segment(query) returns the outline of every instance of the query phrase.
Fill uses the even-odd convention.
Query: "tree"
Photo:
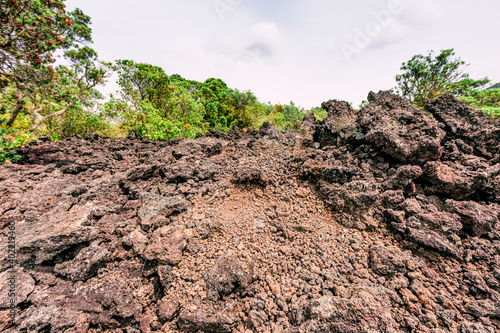
[[[304,110],[295,106],[295,104],[291,101],[289,105],[284,105],[283,115],[283,119],[287,127],[298,130],[306,114]]]
[[[473,89],[483,86],[489,82],[487,78],[476,80],[471,79],[467,73],[463,72],[463,67],[468,66],[461,58],[452,58],[456,55],[453,49],[441,50],[441,53],[434,57],[434,52],[431,50],[426,56],[422,55],[415,55],[412,59],[407,62],[403,63],[400,69],[404,73],[396,75],[396,80],[398,84],[397,90],[400,95],[409,99],[409,101],[419,107],[423,107],[423,102],[427,99],[434,99],[443,94],[450,93],[456,96],[460,96]]]
[[[233,128],[235,126],[246,128],[254,128],[258,117],[261,110],[258,106],[258,101],[255,95],[250,91],[245,91],[241,92],[237,89],[228,89],[227,94],[226,109],[228,112],[224,115],[227,119],[229,128]]]
[[[193,137],[198,133],[204,131],[203,119],[204,113],[204,107],[199,100],[200,96],[195,97],[197,89],[194,81],[188,81],[177,75],[171,79],[162,68],[144,63],[136,63],[130,60],[118,60],[115,67],[119,75],[118,82],[121,88],[120,97],[114,99],[107,103],[106,108],[108,113],[117,115],[123,119],[123,127],[129,130],[133,129],[139,134],[155,140],[167,140],[177,136]]]
[[[141,101],[149,101],[156,109],[165,109],[167,101],[173,91],[170,85],[170,79],[163,69],[159,67],[144,63],[137,63],[131,60],[116,60],[116,68],[119,75],[118,83],[122,89],[121,91],[122,97],[128,102],[139,106]]]
[[[64,0],[0,0],[1,7],[0,16],[0,88],[13,87],[16,91],[17,104],[11,111],[11,116],[6,125],[11,127],[17,116],[23,109],[26,97],[33,93],[36,87],[50,83],[54,78],[50,64],[56,61],[52,56],[52,52],[61,49],[68,49],[80,43],[91,42],[90,18],[78,9],[66,14]]]
[[[41,124],[50,119],[65,114],[68,110],[77,111],[82,111],[84,107],[92,107],[95,99],[101,98],[101,94],[94,88],[105,83],[107,78],[110,76],[111,64],[99,61],[96,51],[89,47],[84,47],[79,49],[66,51],[64,57],[70,62],[69,67],[65,66],[59,66],[55,69],[49,68],[47,70],[52,72],[53,79],[50,83],[36,86],[33,87],[30,96],[30,101],[28,110],[32,118],[32,125],[27,132],[33,132],[37,131]]]
[[[229,112],[226,103],[227,102],[229,89],[223,80],[214,78],[210,78],[201,84],[199,91],[197,93],[202,98],[200,98],[206,110],[205,119],[209,122],[212,127],[216,127],[218,123],[222,123],[223,127],[228,127],[228,121],[227,116]]]

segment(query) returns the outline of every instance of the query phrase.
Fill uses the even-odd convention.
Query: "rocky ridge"
[[[357,113],[345,102],[333,100],[322,104],[329,116],[321,123],[308,114],[299,132],[288,130],[282,133],[267,123],[258,131],[211,132],[194,140],[175,139],[168,142],[154,142],[131,135],[125,139],[112,139],[91,135],[56,142],[38,141],[21,150],[22,161],[0,167],[0,330],[6,332],[433,332],[496,332],[500,330],[500,126],[481,113],[446,95],[427,103],[425,112],[386,92],[369,93],[369,104]],[[15,273],[17,318],[9,320],[8,278]],[[8,261],[8,229],[15,222],[16,267],[12,270]]]

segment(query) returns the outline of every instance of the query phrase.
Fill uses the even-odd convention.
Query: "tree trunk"
[[[66,112],[69,108],[73,106],[73,103],[61,110],[43,117],[37,112],[41,110],[41,109],[34,111],[33,112],[35,116],[35,122],[27,132],[29,133],[37,131],[39,126],[46,120],[51,118],[62,114]]]
[[[17,117],[22,110],[23,107],[22,104],[17,104],[12,112],[11,116],[7,122],[6,125],[7,127],[11,127],[15,121]]]

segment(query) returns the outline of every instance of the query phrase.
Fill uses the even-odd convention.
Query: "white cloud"
[[[105,60],[130,59],[163,67],[168,74],[177,73],[187,78],[202,81],[210,77],[222,78],[230,87],[242,90],[250,89],[263,101],[287,103],[291,100],[304,107],[316,106],[328,98],[346,99],[357,105],[365,98],[370,90],[388,89],[395,85],[394,78],[402,62],[409,60],[413,55],[425,53],[431,49],[455,48],[458,55],[471,64],[468,70],[476,77],[488,76],[495,82],[500,81],[500,67],[496,64],[500,54],[496,25],[500,2],[488,0],[467,1],[463,0],[364,0],[347,2],[338,0],[218,0],[232,6],[222,20],[213,6],[214,0],[145,0],[139,4],[136,0],[67,0],[69,8],[79,7],[92,18],[94,47]],[[367,23],[374,20],[373,13],[387,9],[390,1],[400,1],[404,10],[391,18],[350,63],[346,62],[339,47],[341,41],[351,42],[356,29],[364,29]]]
[[[207,46],[207,50],[215,54],[229,58],[233,62],[243,61],[250,62],[262,60],[271,62],[275,62],[279,57],[282,39],[277,26],[275,22],[260,22],[247,31],[240,33],[229,33],[223,30],[216,31],[211,37],[210,41]]]

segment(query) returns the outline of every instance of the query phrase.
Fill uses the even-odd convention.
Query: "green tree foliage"
[[[303,109],[299,108],[292,102],[290,102],[290,104],[284,106],[284,110],[282,111],[283,115],[283,120],[285,124],[285,126],[294,129],[299,129],[303,119],[306,113]]]
[[[241,92],[236,89],[228,89],[226,107],[227,113],[223,116],[227,117],[229,123],[229,127],[237,126],[243,128],[252,128],[256,127],[256,121],[261,110],[259,103],[255,95],[250,91]]]
[[[119,60],[112,64],[100,61],[95,51],[85,44],[91,40],[90,18],[78,9],[66,14],[64,0],[0,0],[2,7],[0,14],[0,111],[1,147],[4,161],[20,143],[45,133],[54,139],[65,138],[75,134],[83,135],[89,132],[106,133],[135,130],[138,134],[154,139],[165,140],[180,136],[193,137],[210,129],[227,131],[237,126],[250,129],[257,128],[265,121],[270,121],[281,130],[290,127],[298,130],[303,117],[307,112],[291,103],[287,105],[275,105],[261,103],[252,92],[232,89],[221,79],[210,78],[202,82],[188,80],[177,74],[169,76],[159,67],[130,60]],[[105,83],[113,69],[118,75],[119,92],[105,103],[100,103],[103,97],[96,88]],[[68,65],[55,66],[54,51],[63,53]],[[316,109],[315,113],[319,114],[324,110]]]
[[[402,73],[396,76],[396,80],[398,85],[397,90],[402,96],[407,98],[414,104],[419,107],[423,107],[423,102],[427,99],[434,99],[443,94],[450,93],[459,96],[466,94],[471,90],[483,86],[489,82],[487,78],[476,80],[472,80],[467,73],[463,72],[463,67],[468,65],[460,58],[452,58],[456,55],[453,49],[441,50],[441,53],[435,56],[432,50],[426,55],[416,55],[410,60],[402,64],[401,69]]]
[[[119,76],[118,83],[121,88],[120,97],[112,99],[106,106],[106,110],[110,116],[119,116],[123,121],[122,126],[129,130],[135,130],[138,134],[153,139],[166,140],[177,136],[193,137],[199,132],[204,131],[204,107],[195,94],[196,90],[190,82],[177,75],[171,80],[160,67],[142,63],[137,63],[131,60],[118,60],[116,64],[116,69]]]
[[[116,62],[116,68],[119,75],[118,82],[121,88],[118,98],[113,99],[106,107],[109,116],[118,116],[124,120],[123,127],[127,129],[134,129],[139,135],[144,135],[152,139],[168,139],[179,136],[192,137],[199,133],[203,133],[211,128],[226,131],[237,126],[245,128],[256,128],[265,114],[265,108],[250,91],[241,91],[229,88],[225,82],[220,79],[210,78],[203,82],[188,80],[177,74],[169,77],[161,68],[147,64],[136,63],[130,60],[121,60]]]
[[[91,41],[90,18],[79,9],[66,13],[64,1],[60,0],[1,0],[0,25],[0,88],[14,88],[17,101],[10,113],[11,116],[6,125],[11,127],[18,115],[23,109],[25,102],[37,87],[47,84],[55,78],[50,71],[54,70],[51,65],[55,60],[52,56],[52,52],[61,49],[69,49],[78,43]]]
[[[15,148],[19,147],[25,141],[25,137],[16,137],[16,134],[20,131],[16,129],[12,129],[0,128],[0,166],[7,160],[16,161],[20,156],[16,155]],[[0,125],[8,120],[4,117],[0,117]]]
[[[460,100],[470,105],[475,108],[483,111],[492,118],[496,119],[500,118],[500,88],[489,89],[481,90],[472,90],[463,96],[459,97]]]
[[[127,102],[138,105],[143,101],[149,101],[154,107],[162,109],[173,91],[170,85],[170,80],[162,68],[148,64],[142,63],[137,63],[131,60],[118,60],[115,67],[119,75],[118,83],[122,89],[121,92],[122,96]]]
[[[324,110],[319,107],[309,110],[304,110],[303,108],[299,108],[292,102],[288,105],[277,104],[275,105],[258,103],[258,109],[256,112],[257,121],[256,122],[256,128],[260,127],[264,121],[269,122],[279,129],[282,130],[289,128],[296,130],[300,130],[300,126],[305,115],[312,112],[314,113],[317,119],[324,119],[323,114]]]
[[[65,57],[70,65],[43,69],[49,78],[45,81],[31,86],[29,93],[22,100],[22,108],[18,114],[10,114],[10,121],[14,116],[17,120],[20,115],[27,116],[29,120],[29,126],[23,130],[28,133],[33,132],[38,133],[41,126],[49,135],[59,131],[59,137],[65,137],[75,134],[82,134],[86,125],[82,128],[77,127],[89,121],[88,117],[95,118],[91,112],[86,110],[91,108],[102,96],[95,88],[104,83],[109,75],[110,69],[109,64],[104,63],[97,60],[97,53],[89,46],[65,52]],[[16,93],[16,87],[8,86],[3,89],[2,100],[2,113],[7,114],[15,105],[19,105],[19,97]],[[26,117],[22,117],[21,122],[25,121]]]
[[[102,98],[96,87],[105,83],[110,73],[110,64],[99,61],[97,53],[89,47],[85,47],[65,52],[65,57],[69,62],[70,66],[59,66],[52,71],[53,79],[47,84],[40,85],[33,88],[28,105],[28,110],[32,118],[32,125],[28,132],[37,131],[40,126],[50,120],[48,126],[53,128],[52,118],[65,114],[58,122],[60,134],[65,137],[75,134],[83,134],[89,123],[96,119],[96,115],[86,109],[91,108],[97,100]],[[78,128],[79,122],[84,127]],[[91,126],[92,130],[97,127]]]

